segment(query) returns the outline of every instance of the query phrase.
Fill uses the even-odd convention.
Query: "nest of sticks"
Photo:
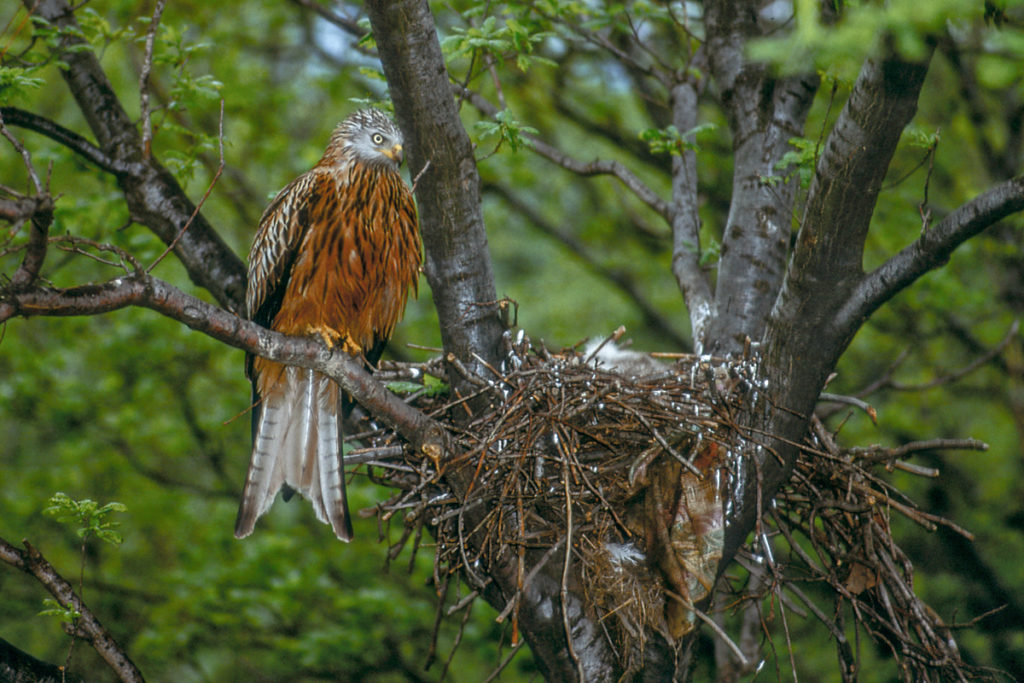
[[[905,681],[958,680],[984,674],[963,664],[948,625],[913,593],[911,563],[891,538],[890,517],[896,512],[927,526],[951,523],[921,511],[879,475],[896,460],[880,450],[842,450],[820,422],[814,421],[794,473],[725,578],[715,583],[736,464],[759,448],[758,440],[738,427],[734,418],[765,401],[754,362],[674,354],[670,363],[615,348],[551,353],[521,336],[508,339],[505,363],[476,384],[489,403],[432,392],[430,382],[407,398],[448,428],[455,453],[440,466],[410,451],[393,432],[368,426],[345,459],[396,493],[365,513],[377,515],[383,528],[401,519],[399,538],[391,534],[391,559],[411,544],[413,558],[428,532],[434,552],[434,578],[440,597],[438,612],[456,613],[493,586],[489,571],[514,572],[516,589],[497,618],[515,628],[519,602],[540,571],[561,577],[561,589],[583,595],[627,671],[640,668],[645,639],[655,632],[673,642],[704,620],[746,665],[753,666],[727,635],[728,624],[752,613],[764,623],[764,606],[823,621],[835,642],[845,680],[857,678],[858,649],[847,626],[850,622],[890,649]],[[440,358],[424,364],[383,364],[382,378],[422,384],[426,376],[445,377]],[[714,591],[713,609],[727,611],[725,631],[696,607]],[[471,591],[456,600],[444,598],[450,583],[466,582]],[[808,584],[827,584],[832,591],[807,590]]]

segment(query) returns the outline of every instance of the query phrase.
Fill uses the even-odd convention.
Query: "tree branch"
[[[672,200],[669,209],[669,221],[673,234],[672,270],[686,303],[691,324],[694,352],[702,355],[709,338],[709,328],[714,317],[710,278],[700,263],[701,255],[698,183],[695,149],[684,149],[681,154],[672,156]],[[697,125],[698,103],[698,87],[690,78],[673,85],[670,94],[673,124],[680,133],[691,130]]]
[[[881,184],[902,131],[916,111],[917,99],[928,68],[930,56],[919,62],[909,63],[892,56],[866,60],[849,98],[826,141],[809,194],[803,222],[783,285],[766,327],[761,361],[772,392],[770,407],[762,417],[752,416],[758,428],[773,436],[763,453],[743,460],[741,477],[747,482],[741,500],[735,502],[732,523],[728,525],[723,556],[728,562],[755,525],[763,502],[770,501],[795,464],[798,444],[806,433],[807,423],[827,376],[850,341],[857,327],[836,328],[835,317],[863,276],[862,263],[864,243]]]
[[[553,23],[560,23],[564,25],[573,33],[595,46],[606,51],[620,63],[634,71],[650,77],[669,88],[671,75],[669,67],[663,64],[659,64],[658,55],[649,51],[641,42],[636,32],[631,32],[628,39],[631,45],[636,47],[655,58],[656,62],[648,63],[638,58],[632,53],[618,46],[607,36],[600,32],[592,30],[578,22],[569,20],[566,14],[553,15],[544,13],[542,9],[534,8]],[[626,20],[632,25],[627,13],[623,11]],[[622,27],[620,22],[612,25]]]
[[[966,241],[1009,215],[1024,210],[1024,174],[1000,184],[960,206],[936,225],[922,233],[920,237],[859,281],[847,300],[835,316],[835,328],[845,330],[850,337],[865,319],[884,303],[924,274],[945,264],[954,250]]]
[[[139,78],[140,106],[140,115],[142,131],[141,145],[145,159],[150,157],[153,132],[151,122],[151,115],[149,103],[149,81],[152,68],[155,40],[160,21],[166,5],[166,0],[157,0],[147,28],[145,43],[145,55],[141,66]]]
[[[0,637],[0,679],[9,683],[83,683],[81,678],[65,671],[62,667],[42,661],[19,649]]]
[[[319,3],[314,0],[291,0],[292,3],[312,11],[327,22],[344,31],[350,35],[358,39],[363,37],[366,32],[360,27],[357,19],[346,17],[333,11],[326,6]]]
[[[600,175],[611,175],[617,179],[643,202],[668,221],[670,214],[669,205],[656,194],[652,189],[630,170],[618,161],[597,160],[584,162],[570,156],[531,133],[523,136],[531,141],[531,149],[541,156],[569,171],[585,177]],[[500,110],[478,93],[455,84],[453,86],[459,96],[463,97],[485,116],[493,118]]]
[[[85,638],[122,681],[142,683],[143,678],[141,673],[125,652],[80,598],[73,588],[41,554],[38,550],[23,540],[26,550],[21,551],[0,537],[0,560],[34,576],[59,602],[63,607],[74,609],[80,615],[74,623],[73,636]]]
[[[765,31],[756,22],[758,2],[734,1],[708,3],[708,51],[713,74],[732,130],[734,155],[733,192],[723,237],[715,297],[716,312],[709,333],[710,352],[721,355],[740,353],[747,338],[760,341],[773,304],[781,287],[789,251],[793,205],[799,185],[797,179],[779,180],[776,165],[790,148],[789,139],[801,135],[820,80],[813,74],[775,78],[764,63],[750,62],[745,55],[748,41]]]
[[[54,128],[52,137],[116,176],[134,220],[147,226],[167,244],[171,244],[188,222],[195,208],[171,173],[153,158],[144,156],[141,137],[134,123],[127,115],[94,53],[90,50],[75,49],[84,42],[75,35],[79,27],[66,0],[23,0],[26,7],[59,28],[72,30],[64,34],[53,55],[68,66],[60,72],[98,141],[99,155],[79,136],[69,136]],[[246,272],[243,263],[231,250],[202,215],[198,214],[173,250],[196,284],[205,288],[223,305],[232,310],[239,310],[244,298]]]
[[[659,170],[666,170],[667,165],[664,155],[652,154],[648,144],[640,139],[634,130],[627,130],[617,124],[610,115],[598,117],[590,115],[571,103],[568,93],[571,86],[571,66],[566,59],[562,59],[554,76],[557,80],[554,90],[552,106],[556,112],[587,133],[602,138],[617,149],[625,151],[636,160]],[[649,109],[657,110],[657,105],[652,103]]]
[[[5,137],[22,157],[37,194],[33,197],[23,196],[7,188],[1,189],[12,196],[14,200],[4,200],[0,206],[0,215],[14,223],[17,229],[27,219],[31,225],[28,241],[25,247],[25,255],[20,266],[10,278],[8,287],[15,291],[29,287],[38,277],[46,256],[49,229],[53,219],[53,199],[35,171],[28,151],[7,127],[4,118],[0,114],[0,134]]]
[[[7,124],[34,131],[45,136],[78,154],[102,170],[115,175],[129,172],[130,166],[108,156],[99,148],[82,136],[42,116],[15,107],[5,106],[0,108],[0,115]]]
[[[418,450],[438,461],[445,453],[447,445],[446,434],[440,425],[413,408],[385,388],[365,370],[360,362],[344,353],[334,353],[316,340],[300,337],[290,337],[267,329],[190,295],[159,279],[141,271],[97,285],[92,284],[66,289],[38,288],[22,292],[0,291],[0,324],[13,317],[95,315],[131,306],[148,308],[229,345],[275,361],[315,369],[332,377],[366,409],[394,429]]]
[[[19,195],[12,199],[0,199],[0,219],[13,223],[23,222],[31,218],[36,211],[39,204],[39,198]]]
[[[35,206],[30,218],[31,229],[23,260],[20,266],[11,277],[9,287],[14,291],[26,289],[37,279],[45,259],[49,229],[53,219],[53,199],[48,195],[41,195],[35,198]]]
[[[480,181],[470,141],[458,115],[431,12],[426,0],[374,1],[365,3],[398,120],[408,142],[410,174],[417,180],[415,189],[425,250],[424,270],[429,280],[440,323],[443,348],[468,367],[487,373],[476,357],[493,364],[499,362],[502,327],[479,194]],[[468,389],[454,373],[449,373],[454,389]]]
[[[832,313],[848,296],[851,289],[862,277],[863,247],[882,182],[902,131],[916,111],[918,94],[928,70],[929,58],[917,63],[904,62],[893,56],[866,61],[843,109],[825,143],[810,190],[807,207],[778,311],[784,317],[806,316],[808,301],[815,300],[810,310]]]
[[[999,98],[999,105],[991,112],[985,111],[986,93],[977,76],[977,54],[986,55],[987,49],[980,44],[971,44],[981,38],[974,33],[965,38],[955,35],[948,27],[938,47],[947,58],[959,80],[961,99],[965,106],[971,125],[978,133],[976,139],[987,168],[994,179],[1003,179],[1014,175],[1021,169],[1020,153],[1024,137],[1021,130],[1024,111],[1020,97],[1010,88],[992,94]],[[1000,112],[1005,133],[997,144],[992,143],[990,113]]]

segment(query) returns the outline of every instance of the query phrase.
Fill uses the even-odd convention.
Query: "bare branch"
[[[618,161],[595,160],[590,162],[584,162],[571,157],[534,135],[526,134],[523,136],[531,141],[531,148],[541,156],[569,171],[585,177],[600,175],[611,175],[617,179],[653,210],[668,221],[670,213],[668,204],[663,200],[637,176]],[[452,84],[457,94],[468,101],[484,115],[493,118],[500,110],[476,92],[463,88],[457,84]]]
[[[590,29],[561,15],[550,15],[535,7],[537,11],[553,22],[560,23],[568,27],[571,31],[593,45],[606,51],[622,64],[635,71],[655,79],[666,87],[670,87],[671,70],[657,55],[643,44],[633,26],[632,18],[626,14],[626,24],[631,27],[630,42],[644,52],[650,55],[660,67],[653,63],[647,63],[638,59],[631,53],[615,44],[607,35]]]
[[[101,169],[112,174],[125,173],[129,171],[129,165],[110,157],[102,150],[82,136],[46,118],[30,112],[13,107],[0,107],[0,115],[7,124],[30,130],[39,133],[64,146],[81,156]]]
[[[34,197],[30,197],[18,194],[14,199],[0,199],[0,220],[4,220],[13,223],[19,223],[29,219],[37,211],[38,203],[38,199]]]
[[[819,397],[820,402],[828,402],[851,405],[861,410],[868,415],[874,424],[877,424],[877,412],[871,404],[859,398],[852,396],[848,396],[824,392],[822,392]],[[825,413],[819,413],[819,417],[822,419],[833,414],[835,410]]]
[[[916,112],[918,96],[928,70],[931,52],[920,62],[906,62],[892,56],[866,59],[846,104],[827,139],[811,185],[804,218],[786,276],[767,323],[762,351],[771,384],[775,387],[767,431],[774,435],[772,448],[783,457],[781,467],[765,454],[761,462],[745,461],[747,481],[761,480],[763,486],[749,487],[728,530],[723,557],[727,562],[754,526],[759,512],[759,500],[771,500],[781,484],[788,478],[797,459],[793,444],[806,433],[807,423],[827,376],[865,318],[846,315],[846,325],[834,324],[836,309],[843,306],[861,278],[864,245],[881,184],[903,129]]]
[[[3,214],[10,214],[12,222],[24,221],[27,217],[31,224],[28,242],[25,248],[25,255],[20,266],[10,278],[9,287],[15,291],[29,287],[37,278],[45,260],[48,232],[53,219],[53,200],[36,173],[28,151],[6,126],[4,119],[0,115],[0,132],[20,154],[37,193],[35,197],[31,198],[6,190],[14,196],[14,201],[4,201]]]
[[[30,220],[31,226],[28,243],[25,248],[25,255],[20,266],[10,278],[9,287],[12,291],[24,290],[32,285],[38,277],[45,259],[49,228],[53,220],[53,200],[48,194],[38,196],[33,199],[34,205]]]
[[[0,680],[9,681],[13,683],[82,683],[82,679],[68,672],[62,667],[41,661],[21,650],[0,637]]]
[[[0,537],[0,559],[8,564],[34,576],[64,607],[73,609],[81,615],[75,622],[76,629],[73,635],[85,638],[122,681],[143,683],[143,678],[141,673],[125,652],[76,593],[73,588],[42,555],[38,550],[24,540],[26,551],[21,551]]]
[[[660,170],[665,170],[668,165],[663,155],[652,154],[648,144],[640,139],[634,131],[624,129],[611,119],[602,120],[603,117],[592,116],[574,103],[568,92],[569,86],[568,79],[571,72],[566,68],[556,72],[555,76],[558,80],[553,93],[553,106],[556,112],[581,129],[606,141],[617,149],[627,152],[638,161]]]
[[[978,79],[978,56],[984,57],[989,49],[984,43],[976,44],[982,34],[970,33],[963,37],[959,36],[947,26],[939,48],[948,59],[960,83],[961,100],[964,104],[971,124],[979,133],[976,139],[986,167],[995,180],[1015,176],[1020,170],[1020,153],[1024,137],[1021,132],[1024,109],[1020,96],[1011,89],[1005,89],[1000,93],[997,88],[988,94]],[[999,114],[1005,137],[1000,136],[999,143],[993,143],[991,120],[994,114]],[[986,95],[999,97],[999,104],[990,110],[985,110]]]
[[[707,52],[722,104],[730,124],[735,161],[729,212],[722,234],[722,247],[715,290],[715,314],[708,333],[712,354],[740,354],[746,339],[760,340],[784,278],[789,251],[793,208],[799,184],[795,178],[781,179],[776,165],[790,149],[789,139],[803,135],[805,122],[820,81],[814,73],[784,77],[775,76],[766,64],[752,61],[747,56],[747,42],[769,29],[758,24],[755,2],[716,2],[707,4]]]
[[[20,293],[0,290],[0,324],[13,317],[94,315],[132,306],[148,308],[229,345],[275,361],[315,369],[332,377],[365,408],[406,438],[418,450],[437,460],[445,453],[446,443],[445,433],[439,425],[388,391],[365,370],[360,362],[343,353],[334,353],[314,339],[287,336],[267,329],[181,291],[169,284],[142,271],[97,285],[91,284],[68,289],[37,288]]]
[[[1003,182],[962,205],[917,239],[858,282],[848,299],[836,315],[836,326],[852,332],[881,305],[929,271],[945,265],[954,250],[966,241],[1009,215],[1024,210],[1024,174]]]
[[[46,191],[37,174],[31,160],[31,155],[21,142],[14,136],[6,126],[2,115],[0,115],[0,133],[6,138],[19,154],[22,158],[28,174],[37,194],[42,194]]]
[[[357,19],[346,17],[332,11],[326,6],[314,0],[291,0],[292,3],[310,10],[329,23],[351,35],[356,38],[361,38],[367,33],[364,29],[360,27]]]
[[[145,54],[140,74],[139,83],[143,155],[148,159],[151,155],[152,131],[149,103],[149,79],[152,67],[153,56],[156,33],[166,4],[166,0],[157,0],[147,31],[145,45]]]
[[[900,457],[913,453],[922,451],[960,449],[967,450],[986,451],[989,447],[987,443],[974,439],[959,439],[938,438],[906,443],[894,448],[884,448],[876,446],[865,448],[852,448],[847,451],[854,457],[863,458],[867,461],[883,461]]]
[[[711,285],[708,273],[701,266],[700,226],[696,150],[686,149],[672,157],[672,197],[668,218],[673,234],[672,270],[688,308],[692,331],[694,350],[698,355],[702,353],[708,340],[709,327],[713,318]],[[691,131],[697,123],[699,85],[688,79],[673,85],[670,94],[673,124],[679,132]]]
[[[809,298],[818,297],[816,309],[843,301],[854,284],[861,279],[864,243],[883,179],[903,128],[916,112],[918,94],[928,70],[928,61],[910,63],[889,57],[866,60],[849,98],[825,144],[810,190],[806,211],[787,279],[784,311],[799,306]],[[856,328],[842,331],[852,334]]]

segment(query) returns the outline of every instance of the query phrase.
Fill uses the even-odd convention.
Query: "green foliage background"
[[[3,327],[0,345],[0,537],[31,540],[68,577],[77,575],[83,549],[73,529],[41,514],[54,492],[128,506],[118,517],[124,544],[85,543],[85,598],[151,680],[437,680],[453,643],[462,615],[445,621],[434,665],[424,672],[435,611],[428,550],[387,565],[374,520],[356,520],[356,542],[344,546],[300,504],[276,504],[253,537],[239,543],[230,533],[248,456],[248,396],[240,353],[146,311],[128,310],[93,318],[13,320]],[[454,75],[508,108],[500,120],[488,122],[464,103],[463,118],[478,144],[489,238],[500,293],[519,303],[519,324],[555,348],[626,325],[638,349],[680,350],[674,339],[690,334],[682,300],[671,274],[671,235],[658,218],[611,178],[580,179],[530,154],[524,135],[532,130],[578,159],[619,158],[667,198],[669,155],[675,145],[697,144],[709,268],[727,211],[732,173],[728,125],[715,106],[702,109],[700,131],[657,130],[648,98],[606,54],[582,44],[549,16],[582,15],[589,26],[626,30],[619,5],[589,10],[574,3],[476,5],[467,2],[434,5]],[[255,0],[230,8],[196,0],[171,0],[162,20],[152,81],[156,153],[199,200],[217,167],[219,110],[222,97],[226,170],[202,210],[239,255],[245,254],[262,208],[278,188],[316,161],[334,124],[363,102],[387,100],[377,64],[347,35],[295,4]],[[999,357],[959,380],[912,392],[887,386],[868,398],[880,414],[878,427],[860,413],[843,411],[832,420],[847,444],[891,443],[942,436],[982,438],[993,446],[987,453],[927,452],[916,461],[943,471],[936,480],[891,475],[911,496],[975,533],[974,545],[907,525],[899,531],[918,569],[916,586],[947,622],[963,622],[1004,604],[1005,610],[960,633],[966,657],[976,663],[1024,673],[1024,482],[1020,444],[1024,428],[1024,352],[1019,332]],[[870,269],[921,233],[920,204],[927,181],[932,209],[941,215],[1001,179],[984,150],[1004,147],[1014,132],[997,114],[1024,99],[1020,78],[1021,32],[984,24],[979,3],[940,3],[942,12],[908,13],[922,3],[891,2],[887,11],[865,2],[838,28],[801,20],[799,49],[784,53],[771,41],[756,48],[785,67],[820,64],[826,79],[789,172],[813,164],[813,144],[841,106],[861,59],[882,27],[899,29],[902,47],[913,52],[922,33],[949,20],[957,30],[982,31],[1001,48],[977,61],[978,100],[965,101],[955,68],[941,56],[935,59],[913,129],[905,135],[876,215],[865,264]],[[1024,306],[1021,218],[1015,216],[958,251],[948,266],[890,302],[868,323],[844,358],[830,391],[855,393],[888,373],[898,384],[925,385],[962,368],[1000,341]],[[115,181],[38,135],[15,130],[31,151],[38,170],[52,163],[52,189],[59,197],[53,229],[118,245],[150,263],[164,248],[144,227],[131,224]],[[138,76],[150,6],[111,0],[88,4],[78,15],[130,115],[138,116]],[[44,592],[25,575],[0,569],[0,636],[47,661],[63,662],[69,645],[55,618],[39,616]],[[88,136],[88,130],[53,64],[22,72],[2,71],[0,101],[30,109]],[[447,680],[484,679],[508,648],[510,633],[482,603],[474,608]],[[789,614],[800,680],[831,680],[836,661],[815,623]],[[426,282],[391,344],[394,356],[422,360],[429,354],[405,346],[440,344]],[[113,271],[102,264],[53,251],[44,272],[58,286],[106,279]],[[15,53],[28,44],[23,12],[8,4],[0,15],[3,48]],[[862,644],[868,682],[894,677],[884,649]],[[20,159],[5,145],[0,153],[0,183],[27,189]],[[661,5],[629,3],[630,14],[647,22],[656,41],[667,17]],[[71,663],[94,681],[109,675],[87,647],[77,645]],[[761,678],[788,677],[789,660],[780,634]],[[352,507],[365,508],[388,494],[357,478]],[[180,267],[167,258],[156,274],[201,297]],[[526,681],[536,674],[525,648],[501,678]],[[621,282],[640,292],[663,319],[646,317]],[[766,629],[782,634],[778,606],[766,606]],[[483,65],[488,54],[501,78],[500,94]],[[0,258],[0,272],[13,272],[17,255]],[[971,106],[997,115],[980,121]],[[400,524],[382,534],[396,539]]]

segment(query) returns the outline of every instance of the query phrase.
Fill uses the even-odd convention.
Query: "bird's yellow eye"
[[[384,141],[384,136],[379,133],[375,133],[371,138],[374,144],[381,145]]]

